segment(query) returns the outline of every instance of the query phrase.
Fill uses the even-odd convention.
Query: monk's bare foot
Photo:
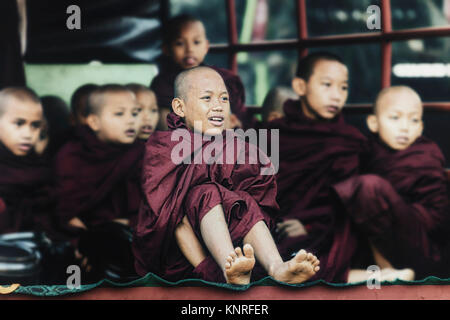
[[[405,269],[401,269],[385,268],[381,270],[381,281],[391,281],[400,280],[409,281],[413,281],[415,277],[415,272],[411,269],[407,268]]]
[[[319,260],[315,256],[310,253],[308,253],[304,250],[301,250],[290,260],[271,267],[270,274],[274,279],[284,282],[295,284],[304,282],[314,276],[319,269]]]
[[[243,248],[244,254],[239,246],[227,257],[227,261],[225,265],[225,275],[228,283],[241,285],[250,284],[251,272],[255,264],[255,260],[253,247],[249,244],[245,244]]]

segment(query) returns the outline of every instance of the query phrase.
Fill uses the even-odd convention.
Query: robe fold
[[[81,126],[76,128],[74,139],[63,146],[55,157],[56,192],[58,200],[56,211],[60,225],[65,229],[72,218],[77,217],[88,227],[97,225],[121,218],[130,220],[130,226],[134,225],[141,199],[140,181],[144,144],[138,141],[131,145],[118,145],[108,144],[100,141],[88,126]]]
[[[45,231],[49,237],[53,234],[53,229],[51,213],[53,209],[54,201],[51,191],[51,173],[49,165],[40,157],[33,153],[27,156],[22,157],[16,156],[7,149],[4,145],[0,143],[0,233],[5,233],[25,231]]]
[[[133,244],[136,272],[142,276],[151,272],[171,281],[194,277],[217,282],[225,282],[223,272],[210,255],[194,269],[180,251],[175,238],[175,229],[186,215],[199,241],[204,245],[200,231],[201,219],[215,206],[221,203],[234,247],[242,244],[243,238],[257,222],[263,221],[268,225],[269,229],[273,228],[272,217],[278,208],[276,201],[276,184],[274,175],[262,175],[260,170],[263,166],[260,162],[253,164],[237,164],[236,158],[242,150],[249,159],[256,147],[245,142],[239,143],[236,137],[223,135],[223,145],[212,137],[212,141],[202,141],[197,146],[194,141],[201,135],[188,130],[180,118],[171,112],[168,117],[169,131],[157,131],[147,140],[144,160],[142,184],[144,199],[140,209]],[[172,152],[180,142],[171,138],[176,129],[184,130],[183,140],[190,149],[181,158],[193,160],[190,164],[173,161]],[[211,158],[206,155],[204,151],[213,146],[218,146],[213,156],[222,156],[223,164],[217,162],[208,162]],[[234,147],[234,154],[228,153],[227,145]],[[204,159],[201,163],[195,161],[203,155]]]
[[[331,121],[321,122],[309,119],[302,113],[300,100],[287,100],[284,105],[285,117],[268,123],[267,127],[273,129],[280,129],[279,151],[280,163],[279,171],[277,175],[278,193],[277,200],[280,206],[280,213],[279,222],[289,219],[298,219],[305,227],[309,234],[296,237],[276,238],[280,252],[286,259],[302,248],[315,254],[321,260],[321,270],[316,274],[315,279],[319,278],[328,281],[335,281],[346,282],[351,260],[356,248],[357,242],[348,219],[343,214],[333,190],[332,185],[359,173],[360,156],[365,152],[366,144],[366,138],[355,128],[345,123],[342,113]]]
[[[416,273],[416,280],[431,275],[435,276],[445,274],[450,277],[450,271],[445,272],[444,260],[447,255],[450,226],[450,216],[447,180],[444,167],[445,161],[443,154],[435,143],[424,137],[420,137],[407,149],[399,151],[392,150],[377,138],[373,137],[370,144],[370,155],[367,161],[364,175],[353,177],[336,185],[335,188],[350,217],[357,227],[380,251],[396,268],[413,268]]]
[[[251,113],[246,109],[245,102],[245,89],[239,76],[226,69],[202,64],[211,68],[218,72],[223,78],[229,94],[231,112],[235,114],[242,123],[245,128],[251,127],[256,123]],[[172,111],[171,104],[174,97],[174,83],[177,75],[183,71],[183,69],[179,67],[167,57],[162,57],[160,64],[160,72],[152,81],[150,87],[155,93],[159,107],[169,108]]]

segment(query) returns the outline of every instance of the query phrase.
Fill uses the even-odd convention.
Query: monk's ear
[[[209,52],[210,47],[210,43],[208,39],[206,39],[206,43],[207,53]]]
[[[185,117],[185,105],[183,100],[179,98],[174,98],[172,101],[172,108],[174,113],[183,118]]]
[[[292,88],[296,94],[297,94],[300,96],[304,96],[306,93],[306,81],[303,79],[298,77],[294,77],[291,84]]]
[[[95,114],[91,114],[86,117],[86,122],[89,127],[95,132],[98,132],[100,129],[100,121],[99,117]]]
[[[366,118],[366,122],[369,129],[372,133],[378,133],[378,120],[377,118],[373,113]]]

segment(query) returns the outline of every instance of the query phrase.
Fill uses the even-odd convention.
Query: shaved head
[[[0,118],[5,113],[11,101],[11,98],[16,99],[23,102],[32,102],[37,104],[41,104],[40,98],[38,96],[33,90],[25,87],[9,87],[0,91]]]
[[[128,92],[134,96],[134,92],[122,85],[114,84],[108,84],[106,85],[100,86],[96,89],[92,91],[89,95],[85,112],[85,117],[89,116],[90,114],[94,114],[98,115],[100,114],[105,103],[105,95],[109,93],[119,93]]]
[[[189,90],[191,89],[194,84],[192,82],[192,77],[193,77],[199,74],[213,73],[221,77],[219,73],[213,69],[209,67],[203,66],[200,66],[188,69],[182,72],[176,77],[174,87],[174,97],[179,98],[183,100],[187,100]]]
[[[392,86],[381,90],[377,97],[375,102],[374,107],[373,113],[376,114],[380,111],[383,105],[385,105],[386,100],[394,95],[397,96],[404,96],[421,105],[422,105],[422,101],[419,95],[416,91],[411,88],[407,86]]]

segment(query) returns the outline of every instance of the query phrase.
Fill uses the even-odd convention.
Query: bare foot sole
[[[408,268],[404,269],[399,269],[385,268],[381,270],[381,281],[391,281],[400,280],[409,281],[413,281],[415,277],[415,273],[413,270]]]
[[[295,284],[301,283],[306,281],[312,277],[320,269],[319,264],[319,260],[315,256],[310,253],[308,253],[304,250],[300,250],[291,260],[287,261],[275,266],[271,269],[270,274],[276,280],[288,283]]]
[[[254,250],[250,244],[245,244],[243,248],[244,254],[239,246],[227,257],[227,261],[225,265],[225,276],[227,280],[227,283],[241,285],[250,284],[251,272],[255,264]]]

